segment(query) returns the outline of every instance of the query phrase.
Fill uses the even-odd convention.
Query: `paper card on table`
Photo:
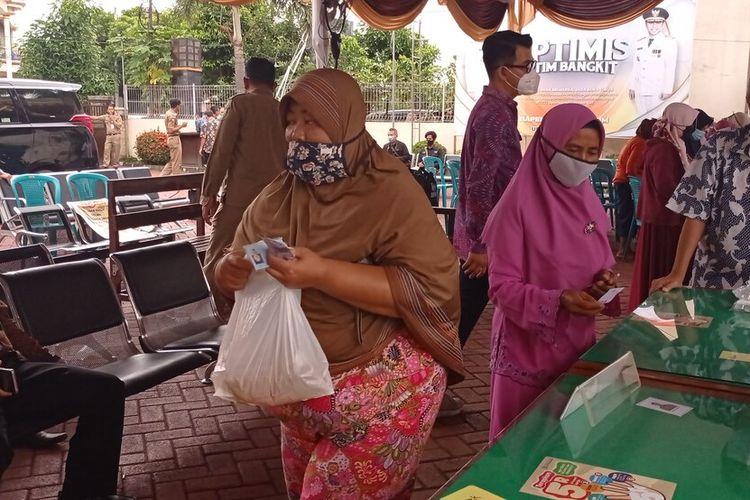
[[[695,301],[692,299],[690,299],[685,301],[685,305],[687,310],[688,310],[689,315],[693,318],[695,317]]]
[[[552,457],[546,457],[522,487],[520,492],[554,500],[569,499],[605,500],[615,498],[649,500],[672,500],[677,486],[676,483],[601,467],[584,464]]]
[[[750,353],[744,353],[732,351],[728,351],[724,350],[726,351],[722,351],[719,357],[721,359],[735,361],[748,362],[750,363]]]
[[[246,258],[253,266],[255,270],[260,270],[268,268],[267,257],[268,248],[265,242],[260,241],[255,243],[246,245],[244,246]]]
[[[685,314],[670,312],[656,312],[653,306],[648,307],[640,307],[633,311],[632,319],[641,321],[645,321],[650,323],[657,327],[666,326],[676,326],[700,328],[708,328],[712,322],[713,318],[705,316]]]
[[[611,302],[614,298],[624,290],[624,288],[612,288],[606,292],[603,296],[598,299],[598,302],[602,304],[607,304]]]
[[[504,498],[493,494],[483,489],[473,485],[470,485],[447,496],[441,497],[441,500],[505,500]]]
[[[637,403],[637,406],[681,417],[689,412],[693,409],[692,407],[664,400],[652,397],[649,397]]]

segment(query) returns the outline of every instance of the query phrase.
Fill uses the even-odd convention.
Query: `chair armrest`
[[[27,204],[26,199],[20,196],[17,200],[15,197],[0,197],[0,200],[4,201],[19,202],[22,206],[26,206]]]
[[[49,235],[45,233],[37,233],[21,229],[15,231],[15,240],[17,246],[23,246],[21,241],[24,236],[30,238],[33,243],[47,243],[48,241]]]

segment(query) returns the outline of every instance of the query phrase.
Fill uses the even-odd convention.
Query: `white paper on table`
[[[676,403],[652,397],[649,397],[637,403],[637,406],[681,417],[690,412],[693,408],[689,406]]]

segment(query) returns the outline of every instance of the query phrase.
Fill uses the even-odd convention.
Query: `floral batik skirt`
[[[386,346],[381,356],[362,366],[333,377],[335,391],[333,395],[292,404],[267,408],[268,412],[281,418],[282,458],[287,489],[291,498],[314,499],[380,499],[409,498],[415,471],[437,415],[446,386],[446,371],[430,354],[415,346],[403,336],[398,336]]]

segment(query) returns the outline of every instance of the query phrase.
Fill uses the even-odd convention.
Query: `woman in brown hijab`
[[[459,318],[458,261],[423,192],[398,160],[384,152],[365,130],[365,107],[359,85],[343,71],[322,68],[303,75],[280,103],[288,143],[287,170],[267,186],[246,212],[230,252],[216,265],[216,283],[227,296],[242,288],[251,277],[251,266],[243,257],[242,246],[265,237],[281,237],[293,247],[294,261],[270,256],[268,273],[290,288],[301,288],[303,309],[329,361],[336,392],[331,396],[268,409],[282,420],[282,456],[289,495],[305,498],[408,498],[419,459],[435,419],[447,383],[462,379],[463,367],[456,327]]]

